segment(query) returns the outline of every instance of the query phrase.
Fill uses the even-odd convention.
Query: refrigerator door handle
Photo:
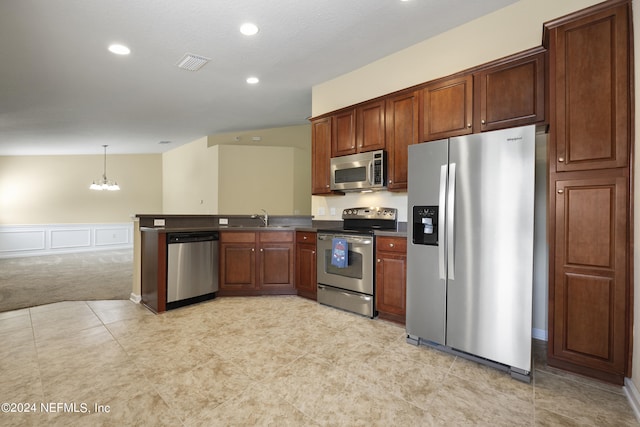
[[[455,260],[454,256],[455,244],[455,228],[454,224],[455,214],[455,202],[456,180],[456,164],[452,162],[449,166],[448,193],[447,196],[447,207],[446,211],[447,219],[446,221],[447,235],[446,243],[447,247],[447,255],[448,279],[455,279]]]
[[[446,263],[445,250],[446,246],[445,235],[445,227],[443,226],[445,223],[445,212],[447,177],[447,169],[448,165],[441,165],[440,178],[439,205],[440,206],[438,214],[438,224],[441,224],[438,228],[438,255],[439,275],[440,279],[445,280],[446,278]]]

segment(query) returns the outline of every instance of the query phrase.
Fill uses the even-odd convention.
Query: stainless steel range
[[[397,230],[397,208],[387,208],[361,207],[345,209],[342,214],[343,222],[343,229],[318,230],[317,252],[317,277],[318,281],[317,302],[373,318],[375,314],[375,283],[374,266],[375,244],[374,231],[379,230]]]

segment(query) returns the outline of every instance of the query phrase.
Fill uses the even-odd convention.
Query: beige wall
[[[253,214],[265,209],[271,214],[310,214],[311,204],[311,175],[310,171],[311,157],[311,144],[310,125],[304,125],[222,134],[205,137],[167,152],[163,154],[163,214]],[[259,135],[260,141],[251,140]]]
[[[316,116],[343,107],[444,76],[542,44],[542,27],[544,22],[600,2],[599,0],[521,0],[521,1],[388,56],[330,81],[312,87],[312,115]]]
[[[271,214],[292,214],[294,210],[294,170],[293,166],[294,156],[294,149],[290,147],[256,147],[223,145],[219,146],[220,154],[220,183],[219,190],[220,214],[245,214],[260,213],[260,209],[265,209]]]
[[[163,202],[162,213],[169,214],[218,214],[218,162],[217,149],[209,149],[207,143],[207,136],[164,153],[162,157],[163,169]]]
[[[0,156],[0,225],[19,224],[87,223],[131,222],[130,214],[156,212],[162,208],[162,192],[161,183],[162,169],[161,156],[156,154],[149,155],[107,155],[107,178],[117,180],[122,190],[118,192],[92,191],[88,188],[92,181],[102,177],[104,156],[100,155],[54,156]]]

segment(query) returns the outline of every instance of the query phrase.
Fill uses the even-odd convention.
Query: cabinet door
[[[406,256],[386,252],[380,253],[376,263],[376,282],[377,286],[376,297],[376,307],[378,311],[404,317],[406,313]]]
[[[627,318],[629,314],[630,291],[627,285],[627,243],[628,193],[627,178],[616,176],[591,179],[555,181],[555,252],[554,267],[555,271],[550,289],[550,327],[553,333],[550,344],[548,364],[621,383],[624,378],[628,347]]]
[[[421,141],[428,141],[469,134],[473,131],[472,125],[473,93],[473,79],[471,75],[436,81],[429,84],[421,90],[421,117],[420,127]]]
[[[337,113],[332,118],[333,122],[331,158],[339,156],[352,154],[356,153],[356,118],[355,109],[351,109],[349,110]]]
[[[551,113],[551,130],[550,158],[557,160],[550,165],[558,171],[569,171],[627,167],[630,141],[630,83],[629,60],[630,50],[628,14],[627,3],[565,24],[551,30],[549,34]]]
[[[540,53],[536,55],[514,60],[488,68],[474,75],[474,129],[482,131],[487,131],[536,123],[545,121],[544,104],[544,63],[545,53]]]
[[[330,167],[331,147],[332,121],[332,117],[326,117],[321,119],[313,120],[311,124],[312,130],[312,194],[326,194],[331,192],[330,187]]]
[[[251,243],[220,243],[220,290],[252,290],[257,289],[255,270],[256,259],[255,244]]]
[[[293,251],[293,244],[279,243],[262,243],[260,249],[260,287],[265,290],[270,289],[293,289],[294,278],[293,263],[294,256]]]
[[[315,300],[317,297],[317,281],[316,270],[317,266],[316,249],[316,245],[307,243],[298,243],[296,246],[296,280],[295,285],[298,295]]]
[[[370,102],[357,108],[356,113],[356,119],[357,133],[356,137],[357,143],[357,152],[363,152],[385,149],[385,103],[383,99],[382,101]]]
[[[405,322],[406,308],[406,261],[407,239],[384,236],[376,237],[376,307],[380,317],[403,323]]]
[[[419,142],[419,92],[411,92],[406,94],[393,97],[387,100],[386,107],[386,142],[388,157],[388,190],[407,190],[408,168],[408,146]]]
[[[294,290],[294,253],[293,232],[285,232],[277,231],[275,232],[259,232],[259,260],[258,264],[259,276],[259,285],[262,290],[267,291],[271,291]]]

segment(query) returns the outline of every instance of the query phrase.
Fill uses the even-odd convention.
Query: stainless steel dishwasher
[[[167,300],[166,309],[171,309],[214,298],[218,288],[218,261],[219,251],[218,246],[219,234],[216,230],[209,232],[189,232],[169,233],[167,237],[168,250],[167,271]]]

